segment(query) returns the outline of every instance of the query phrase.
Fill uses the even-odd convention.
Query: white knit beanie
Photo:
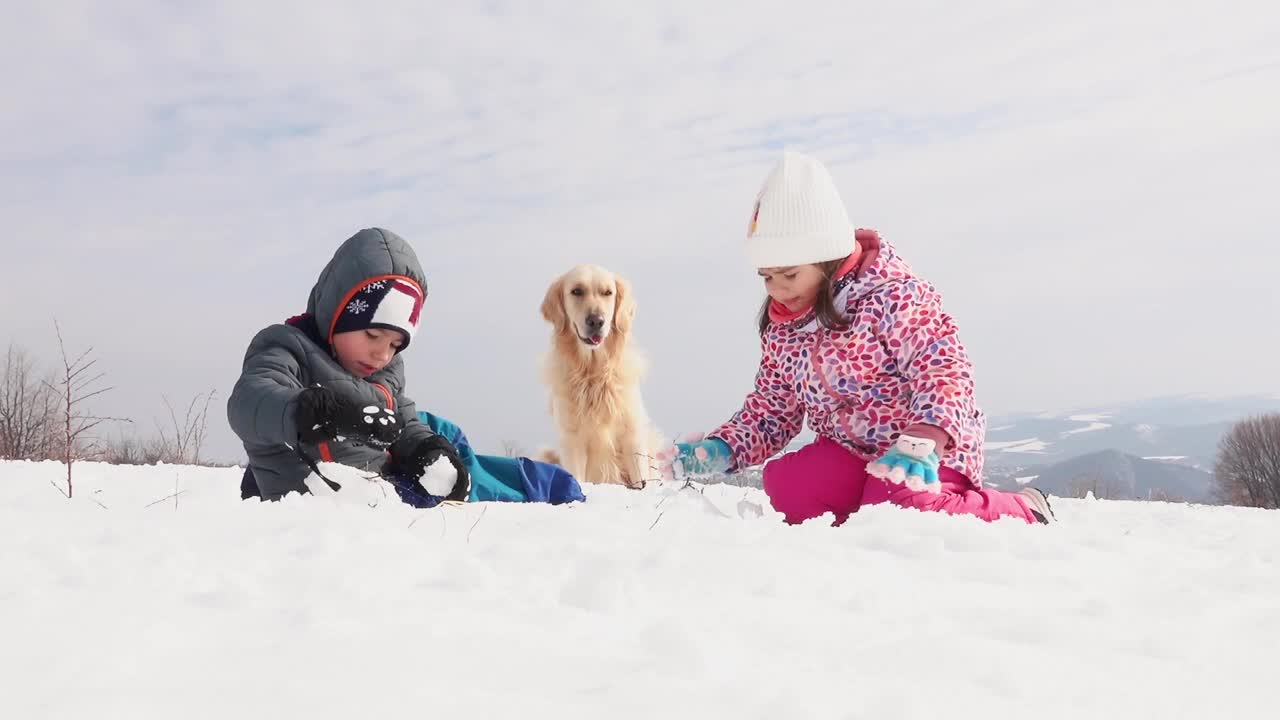
[[[756,201],[746,239],[746,251],[751,264],[756,268],[796,266],[845,258],[852,253],[855,241],[854,230],[833,180],[826,168],[817,160],[803,154],[787,151],[766,179]]]

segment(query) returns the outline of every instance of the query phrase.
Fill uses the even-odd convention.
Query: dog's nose
[[[603,328],[605,320],[602,315],[596,315],[592,314],[587,316],[585,323],[588,330],[593,333],[598,333]]]

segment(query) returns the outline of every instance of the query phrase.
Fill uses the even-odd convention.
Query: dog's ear
[[[636,312],[636,307],[630,285],[624,278],[615,275],[615,302],[613,324],[617,331],[624,334],[629,332]]]
[[[564,333],[568,328],[566,312],[564,308],[563,295],[564,278],[562,276],[549,286],[541,306],[541,313],[544,319],[553,324],[556,333]]]

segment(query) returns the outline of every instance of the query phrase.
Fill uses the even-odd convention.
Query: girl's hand
[[[672,446],[658,453],[664,479],[684,480],[727,472],[732,465],[732,452],[728,444],[717,438],[705,439],[705,435],[699,433],[684,436]]]
[[[702,433],[689,433],[676,439],[676,442],[661,449],[657,454],[656,458],[658,462],[662,480],[672,481],[676,479],[677,468],[680,452],[679,445],[685,443],[691,443],[700,441],[706,436]]]
[[[897,438],[894,446],[880,458],[866,467],[868,475],[895,483],[902,484],[913,490],[927,490],[934,493],[942,491],[937,472],[940,464],[934,440],[903,434]]]

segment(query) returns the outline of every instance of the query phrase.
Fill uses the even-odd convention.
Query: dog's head
[[[603,268],[591,265],[580,265],[569,270],[548,287],[541,309],[543,317],[554,326],[557,334],[575,340],[580,347],[592,352],[612,337],[624,337],[630,330],[635,311],[628,283],[622,278]]]

